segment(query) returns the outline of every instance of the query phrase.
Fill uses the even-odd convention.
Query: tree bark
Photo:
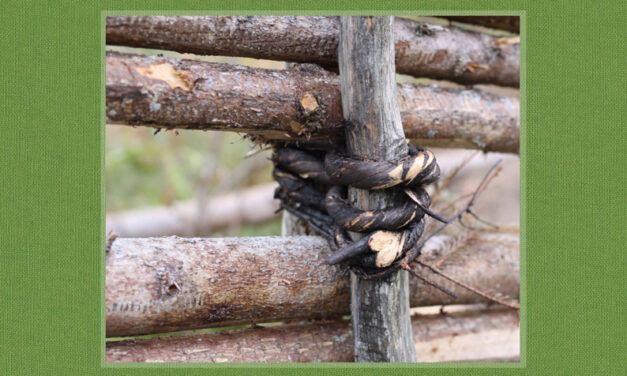
[[[128,17],[114,16],[106,19],[106,43],[120,45],[171,50],[186,53],[209,55],[237,56],[317,64],[332,68],[337,67],[337,49],[339,37],[339,17],[217,17],[213,16],[197,17],[132,16]],[[452,81],[464,84],[476,84],[480,83],[519,87],[520,50],[518,45],[499,45],[495,37],[454,27],[440,27],[397,17],[394,23],[396,66],[398,73]]]
[[[478,25],[490,28],[507,30],[516,33],[520,33],[520,16],[444,16],[443,18],[458,22]]]
[[[338,54],[344,118],[350,122],[346,129],[347,149],[352,156],[378,161],[399,159],[408,153],[397,102],[394,62],[393,27],[393,17],[341,17],[340,39]],[[355,348],[355,362],[416,362],[409,311],[408,273],[402,270],[384,278],[373,280],[364,280],[351,273],[351,309]],[[348,193],[353,205],[363,210],[379,209],[399,203],[399,197],[385,191],[372,191],[349,188]],[[354,233],[354,239],[360,238]]]
[[[119,238],[113,242],[106,257],[106,332],[108,337],[126,336],[255,323],[309,319],[334,318],[349,314],[350,290],[348,277],[340,267],[326,265],[322,263],[332,252],[322,237],[295,236],[291,237],[221,238],[143,238],[137,239]],[[420,259],[433,264],[441,260],[440,269],[464,282],[490,294],[514,301],[519,297],[519,236],[517,232],[506,233],[491,231],[453,237],[441,235],[429,240]],[[456,293],[459,298],[455,300],[433,288],[422,284],[416,279],[410,279],[410,303],[412,307],[442,304],[467,304],[486,301],[482,298],[434,275],[430,278]]]
[[[314,65],[298,65],[289,70],[279,71],[187,60],[123,54],[108,52],[106,64],[106,119],[107,123],[171,128],[225,130],[259,135],[266,139],[306,140],[311,139],[342,139],[344,135],[339,77]],[[397,93],[405,134],[413,143],[425,146],[458,147],[517,153],[519,148],[520,115],[518,98],[497,95],[478,90],[449,89],[405,83],[398,86]]]
[[[328,321],[222,331],[212,333],[108,342],[106,346],[106,362],[339,362],[352,362],[354,358],[353,341],[350,325],[345,321]],[[426,362],[469,361],[519,361],[519,325],[518,312],[507,310],[473,311],[413,317],[412,328],[415,340],[414,349],[424,354],[422,360]]]

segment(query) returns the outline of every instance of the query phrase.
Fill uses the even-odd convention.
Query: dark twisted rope
[[[439,176],[439,167],[433,154],[429,150],[408,144],[408,155],[398,160],[376,162],[351,158],[336,150],[309,150],[275,147],[273,157],[275,168],[273,174],[279,185],[274,196],[280,200],[282,208],[302,219],[327,239],[335,253],[325,261],[330,264],[343,264],[348,266],[357,274],[366,279],[382,277],[407,266],[419,255],[422,244],[418,242],[424,230],[424,214],[434,215],[428,210],[431,200],[424,186],[437,180]],[[411,200],[390,208],[364,211],[352,206],[346,198],[346,186],[372,190],[404,188]],[[358,241],[350,241],[347,231],[368,233]],[[436,219],[445,220],[441,216]]]

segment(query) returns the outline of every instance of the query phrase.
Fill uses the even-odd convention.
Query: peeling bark
[[[106,346],[106,362],[319,362],[353,362],[352,332],[347,321],[331,321],[252,328],[203,334],[108,342]],[[491,310],[487,311],[474,311],[414,317],[412,326],[415,350],[423,354],[423,362],[470,361],[517,361],[519,356],[519,342],[518,313],[513,311]]]
[[[344,134],[339,77],[314,65],[298,65],[289,70],[278,71],[188,60],[123,54],[108,52],[106,62],[106,119],[108,123],[172,128],[225,130],[260,135],[267,139],[290,139],[295,140],[318,139],[342,139]],[[458,147],[517,153],[519,148],[520,114],[519,99],[476,90],[439,88],[405,83],[397,86],[398,103],[405,134],[413,143],[423,146]]]
[[[109,16],[106,21],[106,43],[111,44],[147,48],[154,48],[206,55],[238,56],[306,63],[313,63],[332,68],[337,67],[337,51],[339,36],[339,18],[303,16],[298,17],[272,16],[251,17],[241,16],[196,16],[192,17],[140,16]],[[464,84],[476,84],[480,83],[519,87],[520,45],[500,46],[495,43],[495,37],[450,26],[445,28],[396,17],[394,25],[396,67],[397,73],[453,81]]]
[[[137,239],[119,238],[114,241],[106,258],[106,332],[108,337],[137,335],[243,324],[310,319],[334,318],[350,313],[349,278],[340,267],[327,265],[322,262],[332,253],[322,237],[288,237],[222,238],[143,238]],[[429,240],[420,259],[432,264],[444,258],[439,269],[483,291],[508,299],[517,299],[519,292],[519,233],[479,232],[459,237],[439,236]],[[434,288],[420,284],[417,279],[410,279],[410,303],[411,307],[440,304],[466,304],[486,301],[479,297],[434,275],[428,276],[458,295],[458,299],[454,300]]]
[[[516,33],[520,33],[520,16],[444,16],[443,18],[458,22],[478,25],[490,28],[507,30]]]

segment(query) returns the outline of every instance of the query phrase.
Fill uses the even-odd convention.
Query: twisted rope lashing
[[[336,150],[308,150],[275,146],[273,155],[274,169],[273,175],[279,184],[274,196],[280,200],[282,208],[302,219],[327,239],[334,253],[325,261],[330,264],[345,264],[363,278],[377,278],[399,269],[402,263],[409,263],[419,255],[418,242],[424,230],[424,216],[432,202],[424,186],[438,180],[440,171],[434,155],[431,151],[408,144],[408,154],[401,159],[386,161],[371,161],[352,158]],[[345,196],[348,186],[362,189],[375,190],[403,188],[410,198],[399,205],[384,209],[362,210],[354,207]],[[368,234],[356,241],[351,241],[347,231]]]

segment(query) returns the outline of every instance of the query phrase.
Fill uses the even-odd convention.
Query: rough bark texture
[[[215,326],[228,326],[234,324],[277,321],[291,319],[332,317],[345,310],[347,300],[340,301],[334,297],[339,294],[348,295],[347,282],[339,278],[340,268],[322,266],[322,262],[331,252],[322,238],[272,237],[209,239],[167,237],[169,238],[119,239],[114,242],[106,259],[107,281],[106,288],[107,336],[121,336],[174,331]]]
[[[340,39],[338,55],[341,84],[343,114],[345,119],[350,122],[346,129],[347,149],[352,156],[378,161],[399,159],[408,153],[397,101],[394,62],[393,17],[341,17]],[[408,272],[400,271],[380,279],[364,280],[351,273],[351,309],[355,348],[355,362],[408,362],[417,361],[414,349],[409,311]],[[399,198],[385,191],[371,191],[353,188],[349,188],[348,193],[353,205],[362,210],[380,209],[399,203]]]
[[[350,300],[349,278],[340,267],[330,266],[322,263],[332,252],[322,237],[295,236],[289,237],[227,238],[221,239],[180,238],[116,239],[106,257],[106,331],[108,337],[158,333],[200,328],[304,319],[332,318],[350,314],[349,304]],[[426,245],[421,260],[432,263],[444,258],[439,267],[445,272],[483,291],[508,299],[517,299],[519,295],[519,233],[480,232],[470,236],[457,237],[437,236]],[[456,293],[459,298],[455,300],[431,287],[423,285],[415,278],[410,279],[410,303],[412,307],[450,303],[459,304],[483,302],[482,298],[448,282],[429,274],[430,278]]]
[[[279,207],[279,202],[273,198],[276,183],[271,183],[244,189],[215,197],[208,200],[203,211],[203,215],[199,217],[198,202],[194,200],[180,202],[170,206],[155,207],[144,209],[129,210],[124,212],[108,213],[106,217],[106,232],[112,231],[121,237],[150,237],[175,235],[182,236],[196,236],[235,225],[246,223],[260,223],[277,217],[276,211]]]
[[[354,357],[352,333],[347,321],[331,321],[252,328],[203,334],[112,342],[108,342],[106,348],[106,362],[352,362]],[[494,361],[517,361],[519,354],[519,336],[518,313],[514,311],[493,310],[489,311],[475,311],[414,317],[412,328],[415,340],[414,349],[423,355],[422,362],[463,361],[480,361],[490,359]]]
[[[327,67],[336,67],[339,30],[339,17],[242,17],[235,16],[222,17],[140,16],[125,17],[106,17],[106,43],[138,47],[163,49],[207,55],[239,56],[297,62],[314,63]],[[489,83],[504,86],[519,86],[520,45],[504,46],[495,43],[495,37],[450,26],[444,28],[410,20],[397,18],[394,24],[396,67],[398,73],[453,81],[465,84]]]
[[[516,33],[520,32],[520,16],[444,16],[444,18],[454,21],[465,23],[478,25],[490,28],[508,30]]]
[[[174,128],[225,130],[261,135],[267,139],[342,139],[344,135],[339,77],[314,65],[298,65],[289,70],[279,71],[179,59],[130,55],[108,52],[106,60],[106,118],[108,123]],[[450,89],[404,83],[398,86],[397,92],[405,136],[419,146],[458,147],[517,153],[519,148],[520,114],[518,98],[497,95],[478,90]]]

